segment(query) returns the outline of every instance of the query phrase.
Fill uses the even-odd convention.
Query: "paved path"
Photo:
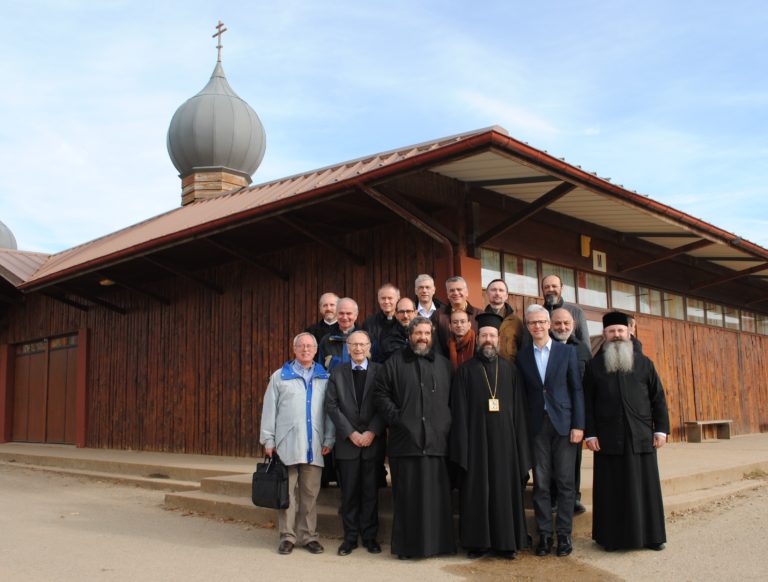
[[[277,537],[274,531],[162,510],[163,493],[4,465],[0,469],[0,579],[5,582],[68,581],[198,581],[281,580],[323,582],[357,581],[506,580],[525,579],[571,581],[614,580],[764,580],[768,541],[763,532],[768,519],[768,483],[750,493],[722,502],[708,511],[692,512],[672,520],[668,526],[670,545],[664,552],[637,551],[605,554],[585,538],[577,539],[575,555],[569,558],[536,558],[526,554],[512,563],[490,558],[473,562],[459,556],[400,563],[387,553],[374,557],[358,550],[344,559],[334,555],[338,540],[323,540],[328,552],[317,557],[297,548],[291,556],[278,556],[275,552]]]

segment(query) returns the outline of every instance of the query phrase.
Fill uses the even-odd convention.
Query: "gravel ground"
[[[317,556],[297,548],[291,556],[276,555],[277,536],[274,531],[162,509],[163,493],[0,464],[0,580],[9,582],[62,581],[202,581],[267,579],[322,582],[352,579],[368,582],[399,580],[577,580],[581,582],[615,580],[763,580],[767,578],[768,537],[761,535],[768,520],[768,481],[760,477],[757,489],[702,509],[675,516],[667,522],[669,543],[666,550],[606,553],[586,538],[577,539],[575,552],[570,558],[537,558],[524,552],[514,563],[491,558],[471,562],[462,556],[403,562],[392,559],[385,544],[383,554],[374,557],[360,550],[343,559],[334,555],[339,540],[323,540],[327,553]]]

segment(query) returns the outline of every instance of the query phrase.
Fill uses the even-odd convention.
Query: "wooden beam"
[[[284,216],[278,216],[275,218],[321,245],[331,249],[350,258],[354,263],[360,266],[364,266],[366,262],[364,257],[350,251],[341,245],[318,235],[300,224],[293,219],[290,219]]]
[[[685,232],[676,233],[668,232],[624,232],[623,235],[640,238],[701,238],[701,235],[693,233]]]
[[[469,181],[466,183],[469,185],[483,188],[497,186],[505,186],[522,185],[552,182],[561,182],[563,179],[552,176],[535,176],[511,178],[491,179],[487,180]]]
[[[121,279],[115,278],[114,276],[101,272],[96,273],[102,278],[106,278],[112,281],[117,285],[125,288],[134,292],[148,297],[165,305],[170,305],[171,301],[166,297],[145,289]]]
[[[661,262],[689,252],[695,250],[709,246],[715,243],[708,240],[699,240],[661,253],[650,259],[640,261],[618,269],[618,273],[624,273]]]
[[[95,304],[102,306],[116,313],[123,315],[128,314],[126,309],[115,304],[100,298],[92,294],[87,293],[80,290],[60,285],[52,286],[66,294],[77,296]]]
[[[442,243],[446,238],[453,244],[458,244],[459,240],[454,232],[422,211],[404,197],[391,192],[384,193],[380,189],[376,189],[361,184],[360,189],[366,194],[402,218],[415,226],[432,238]]]
[[[488,230],[484,233],[478,236],[475,241],[475,246],[480,246],[517,225],[527,220],[576,188],[576,185],[567,182],[563,182],[506,220]]]
[[[90,308],[89,306],[79,303],[69,299],[62,295],[61,296],[51,292],[43,291],[42,294],[50,298],[75,308],[84,312],[88,312]]]
[[[232,256],[242,260],[260,270],[275,276],[284,281],[288,281],[289,277],[286,272],[267,265],[248,255],[245,251],[230,243],[224,243],[209,237],[205,239],[208,243]]]
[[[708,287],[728,282],[745,277],[757,272],[768,269],[768,263],[764,263],[753,267],[736,272],[736,273],[713,279],[707,282],[689,287],[691,291],[699,290]]]
[[[224,293],[223,289],[219,286],[182,268],[171,266],[153,257],[148,256],[144,256],[143,259],[148,262],[166,271],[191,281],[220,295]]]

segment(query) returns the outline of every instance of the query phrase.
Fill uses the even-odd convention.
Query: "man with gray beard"
[[[666,539],[663,505],[656,451],[665,444],[670,426],[664,391],[652,361],[641,353],[634,351],[629,332],[627,314],[612,311],[603,317],[604,349],[588,364],[584,382],[586,413],[586,445],[594,454],[593,493],[593,525],[592,538],[607,550],[645,548],[663,550]]]
[[[451,393],[452,427],[450,445],[450,458],[459,467],[460,517],[460,540],[469,558],[478,558],[489,552],[507,559],[515,559],[517,551],[529,545],[524,507],[524,484],[531,466],[527,430],[527,410],[523,394],[524,386],[513,363],[499,356],[499,330],[504,318],[494,313],[481,313],[477,315],[478,329],[476,356],[460,366],[454,378]]]

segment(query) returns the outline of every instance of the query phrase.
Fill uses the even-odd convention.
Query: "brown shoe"
[[[324,552],[324,548],[319,542],[315,541],[311,541],[304,546],[310,553],[315,554],[320,554]]]
[[[284,555],[290,554],[292,552],[294,547],[294,543],[288,540],[284,540],[280,542],[278,549],[278,553]]]

